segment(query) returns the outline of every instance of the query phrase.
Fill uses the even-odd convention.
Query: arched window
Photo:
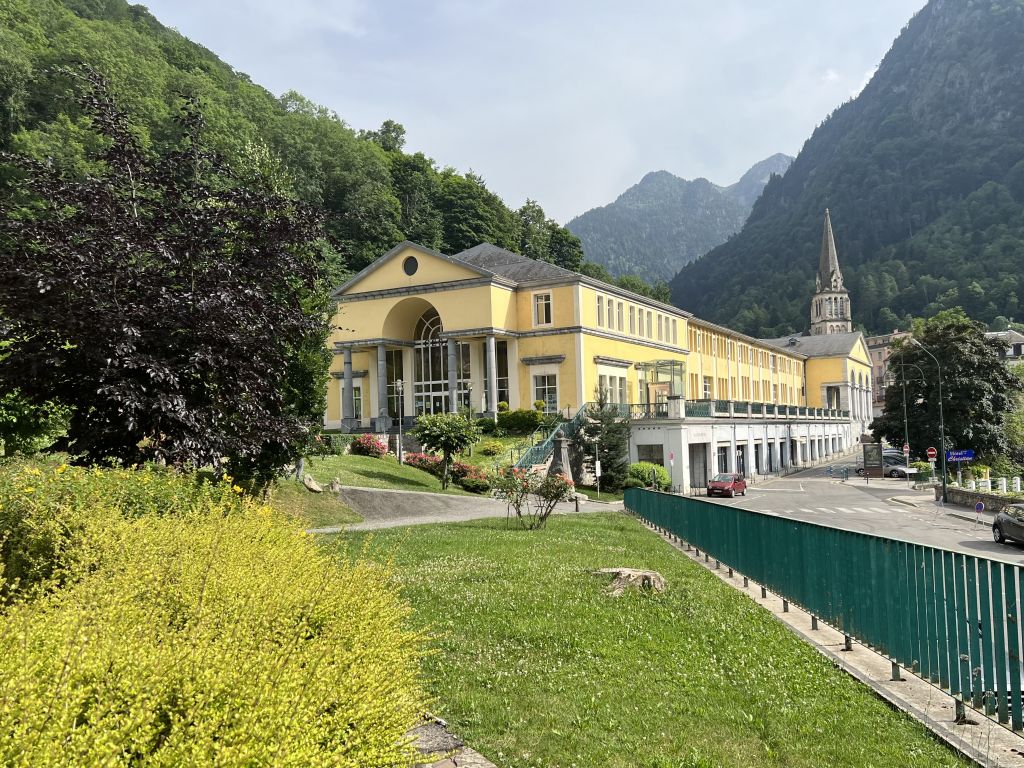
[[[445,412],[449,409],[448,396],[448,370],[447,341],[442,338],[443,328],[441,320],[436,310],[432,308],[424,312],[416,324],[414,338],[415,342],[414,357],[414,405],[416,414]],[[468,397],[469,365],[470,360],[468,344],[460,343],[456,345],[456,361],[458,400],[460,404],[465,404]]]

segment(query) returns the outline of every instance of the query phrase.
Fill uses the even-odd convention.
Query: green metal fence
[[[972,555],[713,504],[706,501],[630,488],[625,493],[625,508],[648,522],[671,533],[916,674],[1019,731],[1024,723],[1021,652],[1024,647],[1019,619],[1024,585],[1021,567]]]

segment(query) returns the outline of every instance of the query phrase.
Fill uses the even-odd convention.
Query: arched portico
[[[499,401],[509,398],[509,371],[507,341],[496,339],[495,334],[468,333],[446,329],[443,316],[437,307],[422,297],[407,297],[394,304],[383,318],[380,338],[338,345],[344,356],[342,395],[343,427],[352,429],[360,426],[352,399],[351,360],[353,351],[364,351],[376,358],[375,384],[370,409],[373,429],[386,432],[399,417],[410,420],[421,414],[458,411],[463,408],[494,414]]]

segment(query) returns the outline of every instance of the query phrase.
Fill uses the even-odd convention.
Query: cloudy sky
[[[333,109],[354,128],[373,128],[390,117],[407,127],[407,149],[424,151],[441,165],[475,171],[513,207],[533,197],[559,222],[608,202],[651,170],[665,169],[687,178],[704,176],[719,184],[733,183],[751,164],[779,151],[795,155],[814,127],[861,88],[902,27],[926,0],[565,0],[287,0],[149,0],[148,7],[161,21],[206,47],[277,95],[291,88]]]

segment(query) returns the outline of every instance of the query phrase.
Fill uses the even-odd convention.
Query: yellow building
[[[335,291],[338,309],[329,343],[335,355],[324,426],[335,429],[388,431],[399,417],[410,420],[421,414],[468,409],[489,416],[505,404],[511,409],[540,407],[568,418],[601,395],[607,402],[627,405],[635,423],[632,454],[671,465],[673,449],[657,451],[643,431],[675,423],[771,422],[761,444],[734,431],[726,452],[709,437],[702,463],[706,474],[714,466],[745,471],[771,471],[792,462],[816,460],[849,447],[864,425],[850,420],[859,411],[863,388],[870,386],[870,364],[860,334],[840,334],[762,341],[694,317],[690,313],[548,263],[536,261],[486,243],[451,256],[404,241]],[[791,420],[823,429],[780,432]],[[688,472],[689,463],[682,459],[680,472]]]

